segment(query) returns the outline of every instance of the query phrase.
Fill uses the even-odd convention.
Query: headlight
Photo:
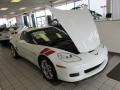
[[[66,53],[62,52],[64,53],[58,53],[57,55],[59,59],[64,61],[67,62],[73,62],[83,60],[81,58],[73,54],[69,53]]]

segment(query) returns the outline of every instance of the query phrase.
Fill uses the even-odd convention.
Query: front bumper
[[[86,62],[86,65],[85,63],[83,64],[77,63],[73,65],[69,66],[70,65],[66,65],[66,68],[59,68],[58,66],[57,70],[58,78],[59,79],[64,81],[73,82],[79,81],[92,76],[100,72],[104,69],[107,64],[108,60],[108,53],[107,49],[104,49],[103,54],[96,58],[92,58],[95,59],[94,61],[96,60],[98,62],[91,62],[93,63]],[[90,61],[90,58],[86,58],[89,59],[85,61]],[[72,73],[72,77],[71,75]]]

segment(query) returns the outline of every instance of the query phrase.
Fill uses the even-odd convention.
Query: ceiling
[[[7,6],[8,10],[4,11],[0,11],[0,17],[5,17],[12,16],[14,15],[10,15],[10,12],[15,12],[15,15],[21,14],[27,11],[28,12],[32,10],[34,10],[34,8],[39,7],[45,7],[46,5],[50,5],[50,1],[56,4],[57,3],[65,2],[66,1],[70,1],[68,0],[22,0],[21,2],[17,3],[13,3],[9,2],[12,0],[0,0],[0,8],[6,8]],[[21,11],[18,9],[22,7],[26,7],[26,10]]]

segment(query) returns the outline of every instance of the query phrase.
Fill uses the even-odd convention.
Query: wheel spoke
[[[41,67],[43,72],[46,77],[46,78],[51,79],[53,78],[52,69],[52,68],[47,61],[43,60],[41,64],[42,64]]]

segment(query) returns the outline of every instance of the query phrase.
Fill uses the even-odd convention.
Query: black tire
[[[49,59],[45,58],[42,58],[39,63],[41,70],[46,80],[51,81],[56,81],[57,79],[57,74],[55,69],[52,63]],[[45,68],[43,68],[43,66],[46,67],[44,66],[48,67],[50,68],[46,68],[46,71],[45,72]],[[46,62],[46,66],[45,64]],[[49,69],[49,73],[48,71]]]
[[[11,47],[11,51],[12,55],[14,58],[18,58],[19,55],[18,54],[16,50],[12,44]]]

